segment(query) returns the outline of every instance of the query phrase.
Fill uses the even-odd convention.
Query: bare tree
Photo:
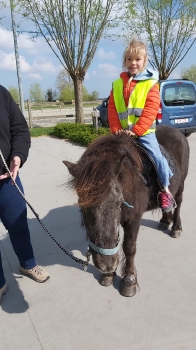
[[[127,4],[124,16],[125,22],[129,21],[131,25],[126,27],[123,31],[123,37],[125,38],[130,37],[130,34],[134,34],[146,36],[147,38],[151,55],[149,61],[153,68],[158,69],[160,79],[163,80],[167,79],[171,73],[183,59],[196,40],[196,4],[195,0],[136,0],[127,0]]]
[[[40,0],[18,0],[21,14],[36,25],[37,35],[43,36],[48,44],[55,54],[63,66],[65,70],[67,70],[73,81],[75,97],[75,102],[76,122],[83,123],[83,109],[82,90],[83,82],[86,72],[90,65],[95,53],[97,46],[106,27],[112,23],[109,21],[111,15],[113,24],[115,16],[113,12],[115,5],[121,5],[123,1],[117,0]]]

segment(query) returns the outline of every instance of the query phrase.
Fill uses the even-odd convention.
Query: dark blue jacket
[[[30,135],[27,123],[23,115],[17,105],[14,101],[7,89],[0,85],[0,148],[2,152],[8,166],[9,167],[10,160],[12,160],[14,156],[20,157],[21,161],[21,167],[25,162],[27,158],[30,146]],[[7,172],[2,161],[0,156],[0,176],[6,172]]]

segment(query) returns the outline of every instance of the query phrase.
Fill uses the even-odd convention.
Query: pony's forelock
[[[126,188],[126,177],[129,181],[129,189],[130,187],[131,178],[134,174],[130,173],[131,163],[136,165],[137,169],[141,167],[141,163],[138,157],[138,151],[137,151],[133,141],[129,136],[125,135],[113,136],[115,135],[108,135],[99,138],[89,145],[77,164],[77,175],[70,183],[71,186],[75,188],[79,198],[78,202],[80,207],[88,207],[100,205],[107,196],[109,189],[109,185],[113,175],[114,177],[118,159],[123,158],[123,163],[119,169],[119,175],[117,171],[119,181],[123,183]]]

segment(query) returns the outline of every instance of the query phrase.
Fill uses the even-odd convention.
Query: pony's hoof
[[[131,286],[128,286],[124,285],[124,282],[120,292],[122,296],[127,297],[133,297],[136,293],[136,284]]]
[[[113,284],[114,275],[113,274],[111,275],[102,275],[100,282],[101,285],[104,286],[108,287],[109,286]]]
[[[169,228],[169,224],[161,222],[159,222],[158,226],[158,230],[167,230]]]
[[[182,231],[180,230],[171,230],[170,235],[170,237],[175,238],[179,238],[180,236]]]

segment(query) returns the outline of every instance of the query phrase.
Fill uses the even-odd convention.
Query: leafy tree
[[[99,94],[97,91],[93,91],[92,94],[89,93],[85,87],[83,87],[83,100],[86,101],[92,101],[97,99]]]
[[[90,99],[90,97],[89,99],[90,95],[87,89],[83,86],[83,92],[82,90],[83,96],[83,100],[85,101],[89,101]]]
[[[125,6],[124,23],[128,23],[132,24],[122,29],[124,39],[126,40],[130,38],[130,34],[140,36],[146,34],[149,45],[151,56],[149,57],[149,61],[153,68],[159,70],[159,75],[161,80],[167,79],[171,73],[183,59],[196,40],[196,4],[195,0],[180,0],[176,1],[170,0],[127,0],[127,5]]]
[[[73,100],[74,100],[74,87],[72,86],[68,86],[64,87],[61,91],[60,98],[61,101],[65,102],[69,102]]]
[[[122,7],[122,1],[118,0],[49,0],[19,0],[20,11],[23,16],[34,23],[37,31],[37,35],[43,36],[48,44],[55,54],[61,63],[63,67],[67,70],[73,81],[74,86],[75,102],[76,122],[83,123],[84,121],[83,115],[82,90],[83,83],[86,72],[90,65],[95,53],[98,44],[105,29],[115,23],[115,17],[118,11],[115,5]]]
[[[29,93],[30,97],[30,100],[36,102],[40,102],[45,100],[44,97],[44,93],[39,83],[35,83],[30,85]]]
[[[52,90],[52,88],[48,88],[50,89],[47,89],[45,99],[49,102],[51,102],[55,100],[57,95],[57,94],[56,90]]]
[[[93,91],[91,95],[90,96],[90,101],[94,101],[98,99],[99,95],[100,94],[96,91]]]
[[[195,82],[196,85],[196,65],[192,65],[188,68],[183,68],[181,69],[181,73],[182,79],[187,79],[192,81]]]
[[[18,103],[20,102],[19,92],[18,88],[17,88],[13,86],[9,86],[8,90],[10,93],[15,102]]]
[[[69,86],[73,86],[73,82],[68,72],[68,71],[63,68],[59,73],[56,78],[56,86],[60,93],[65,87]]]
[[[72,85],[67,85],[61,90],[60,99],[61,101],[65,102],[69,102],[73,100],[74,100],[75,95],[74,94],[74,86]],[[93,100],[91,93],[90,95],[87,89],[83,86],[82,93],[83,97],[83,101],[89,101]],[[93,96],[94,98],[94,95]]]

